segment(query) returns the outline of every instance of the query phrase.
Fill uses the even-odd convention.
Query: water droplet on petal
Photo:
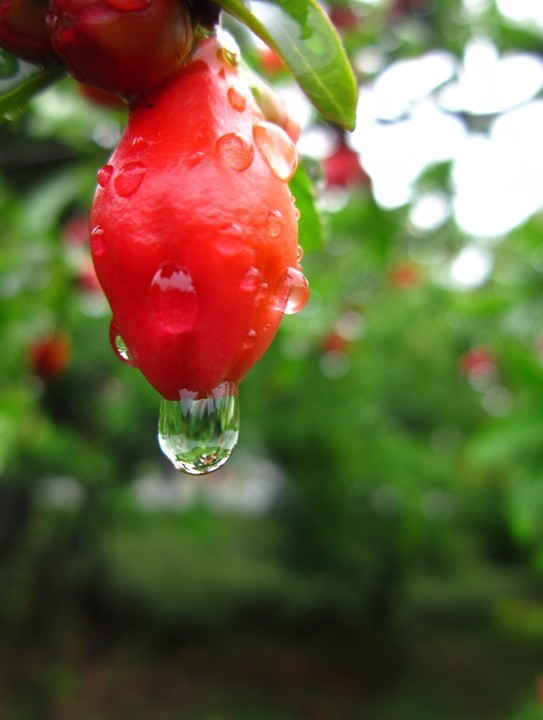
[[[201,398],[195,393],[181,391],[179,401],[161,400],[158,434],[160,448],[176,469],[192,475],[202,475],[218,469],[229,459],[237,443],[239,432],[239,402],[236,384],[225,382]]]
[[[259,290],[257,298],[259,300],[261,300],[268,295],[269,291],[269,284],[267,283],[262,283],[259,288]]]
[[[141,136],[135,137],[132,142],[132,147],[136,150],[142,150],[147,148],[151,145],[150,141],[146,140],[144,137]]]
[[[229,167],[238,171],[242,171],[248,168],[251,164],[254,158],[254,147],[251,141],[243,135],[238,133],[229,133],[220,137],[217,142],[217,148],[223,162]]]
[[[122,197],[131,197],[138,189],[142,182],[146,172],[146,167],[141,163],[137,162],[133,162],[125,165],[119,170],[114,179],[114,184],[116,192]]]
[[[191,168],[196,166],[202,160],[205,155],[205,153],[201,151],[196,151],[189,156],[186,161],[186,165]]]
[[[237,49],[233,43],[228,47],[222,47],[217,53],[217,57],[220,62],[225,62],[229,67],[236,68],[239,64],[239,54]]]
[[[252,329],[248,332],[243,344],[243,349],[248,350],[252,349],[256,344],[258,337],[256,331]]]
[[[301,311],[307,303],[309,298],[309,284],[302,272],[294,268],[289,268],[286,272],[275,299],[276,308],[288,315],[295,314]]]
[[[232,108],[240,112],[244,112],[246,108],[246,98],[244,94],[237,88],[235,86],[231,86],[227,92],[228,99]]]
[[[98,171],[97,176],[97,180],[98,184],[102,187],[106,187],[110,180],[114,171],[114,167],[108,164],[104,166]]]
[[[241,289],[247,292],[253,292],[257,290],[260,286],[261,282],[261,278],[260,271],[255,267],[251,267],[245,274],[242,280],[241,285]]]
[[[271,210],[268,215],[267,222],[269,235],[273,238],[277,238],[282,234],[285,222],[284,218],[282,214],[279,210]]]
[[[168,262],[156,272],[150,285],[148,299],[150,312],[154,317],[154,322],[164,332],[172,334],[182,333],[191,329],[196,323],[198,312],[198,297],[189,271]]]
[[[295,145],[286,133],[277,125],[267,122],[263,122],[253,126],[253,132],[256,143],[274,174],[282,181],[287,182],[291,180],[297,168],[297,153]]]
[[[118,323],[115,317],[113,316],[110,323],[109,333],[111,346],[117,356],[122,362],[131,367],[135,368],[139,367],[131,354],[119,331]]]
[[[297,262],[300,263],[301,263],[304,257],[304,251],[303,247],[299,244],[297,247]]]
[[[104,242],[104,231],[102,227],[97,225],[92,228],[90,236],[90,242],[91,252],[94,257],[99,257],[105,254],[106,250]]]

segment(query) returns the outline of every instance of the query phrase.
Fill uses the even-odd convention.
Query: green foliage
[[[318,55],[337,40],[314,3],[224,2],[244,58],[255,73],[267,73],[253,36],[255,31],[277,50],[318,108],[307,106],[304,133],[317,135],[290,186],[299,209],[303,265],[311,285],[311,302],[299,316],[285,318],[276,341],[241,386],[241,438],[237,454],[216,479],[180,480],[161,456],[155,439],[159,399],[138,374],[118,361],[108,343],[109,310],[101,293],[89,283],[90,260],[86,225],[97,169],[105,163],[126,121],[125,111],[91,105],[71,79],[2,59],[0,85],[0,173],[0,621],[12,672],[29,673],[38,688],[49,688],[42,708],[62,704],[79,657],[80,625],[89,625],[96,655],[119,634],[132,661],[141,635],[163,643],[208,638],[215,653],[222,639],[233,653],[241,631],[256,630],[279,643],[318,636],[316,655],[327,660],[342,651],[353,677],[338,669],[324,689],[320,665],[315,685],[294,684],[301,695],[278,702],[277,681],[265,701],[244,705],[216,687],[183,717],[317,717],[324,706],[332,717],[534,720],[542,714],[535,687],[542,661],[543,496],[542,221],[537,211],[497,238],[470,236],[455,216],[457,179],[450,159],[431,162],[414,179],[405,203],[386,208],[369,178],[331,187],[323,166],[341,140],[356,148],[356,137],[329,124],[351,125],[355,97],[343,59],[332,82],[319,72],[305,75],[306,44]],[[391,19],[391,3],[343,2],[356,20],[341,31],[364,91],[395,63],[445,49],[457,65],[451,82],[461,76],[465,42],[483,35],[501,52],[533,52],[542,39],[535,28],[523,29],[501,15],[495,3],[481,3],[475,18],[459,0],[449,0]],[[55,377],[41,378],[31,362],[32,346],[59,330],[69,335],[72,355],[66,367]],[[466,247],[489,254],[492,266],[481,282],[465,287],[454,281],[452,267]],[[32,663],[12,663],[27,636],[61,659],[45,680]],[[442,221],[427,229],[413,221],[420,201],[430,195],[449,209]],[[495,118],[449,110],[467,134],[488,139]],[[94,706],[80,717],[139,717],[128,702],[117,715]],[[470,371],[469,352],[483,348],[493,361]],[[267,75],[279,91],[292,89],[289,70]],[[409,107],[400,118],[380,123],[401,130],[413,119]],[[210,684],[207,669],[224,670],[206,656],[205,691]],[[287,33],[276,32],[274,22],[287,14]],[[423,106],[440,95],[439,87],[421,98]],[[377,688],[373,697],[359,694],[364,683]],[[289,648],[285,667],[299,669]],[[275,474],[266,480],[262,457]],[[259,634],[255,646],[269,648]]]
[[[16,116],[32,97],[57,81],[66,72],[60,65],[52,65],[45,68],[40,68],[18,60],[0,49],[0,120]]]

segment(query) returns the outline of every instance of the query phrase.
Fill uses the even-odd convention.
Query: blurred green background
[[[357,128],[346,135],[316,115],[269,53],[234,24],[228,24],[249,64],[277,86],[304,129],[299,152],[314,183],[321,229],[299,185],[305,270],[313,295],[304,312],[286,319],[271,349],[241,386],[241,438],[232,460],[216,474],[194,479],[177,474],[159,452],[156,435],[159,398],[138,373],[119,362],[108,343],[109,310],[91,269],[86,225],[96,174],[121,135],[125,110],[96,103],[65,77],[0,127],[0,718],[21,720],[536,720],[543,715],[543,18],[541,0],[355,0],[324,5],[343,37],[362,89]]]

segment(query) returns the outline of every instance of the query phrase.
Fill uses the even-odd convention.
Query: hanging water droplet
[[[113,166],[108,164],[104,166],[98,171],[97,176],[97,182],[102,188],[106,187],[110,180],[114,171]]]
[[[302,272],[294,268],[288,268],[275,299],[275,306],[285,314],[289,315],[298,313],[304,308],[308,301],[309,297],[309,284]]]
[[[237,88],[234,86],[230,86],[227,92],[227,96],[229,101],[232,108],[239,112],[243,112],[246,108],[246,98],[244,94]]]
[[[146,167],[141,163],[137,162],[133,162],[125,165],[119,170],[114,179],[114,183],[115,189],[119,196],[124,197],[131,197],[138,189],[142,182],[146,172]]]
[[[297,250],[297,262],[300,264],[302,262],[304,255],[304,251],[303,247],[299,244],[298,243]]]
[[[181,392],[179,400],[173,401],[162,399],[160,407],[158,437],[161,450],[177,469],[192,475],[206,474],[219,468],[229,459],[237,443],[239,432],[239,402],[236,384],[224,382],[204,397],[198,397],[195,393]]]
[[[156,272],[150,285],[148,299],[150,312],[154,319],[155,324],[164,332],[172,334],[182,333],[191,329],[196,322],[198,313],[198,297],[189,271],[172,263],[167,263]]]
[[[103,255],[106,251],[104,241],[104,231],[102,227],[97,225],[92,228],[90,236],[90,242],[91,252],[94,257],[99,257]]]
[[[130,352],[120,333],[117,319],[113,316],[110,323],[110,327],[109,331],[110,341],[113,350],[119,359],[125,364],[136,369],[138,366]]]
[[[225,164],[229,167],[238,171],[242,171],[248,168],[251,164],[254,158],[254,147],[250,140],[240,133],[227,133],[219,138],[217,142],[217,148],[220,156]]]
[[[268,214],[267,222],[268,230],[270,237],[275,238],[279,237],[282,233],[285,222],[284,218],[282,214],[279,210],[271,210]]]
[[[298,161],[296,148],[294,144],[287,134],[278,125],[268,122],[263,122],[253,126],[253,132],[256,143],[273,173],[282,181],[287,182],[291,180],[296,170]]]

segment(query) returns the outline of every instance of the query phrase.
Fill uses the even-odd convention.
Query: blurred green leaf
[[[485,466],[497,468],[504,464],[513,463],[516,456],[528,456],[532,453],[539,450],[543,433],[543,414],[526,413],[516,414],[496,421],[480,431],[474,438],[468,449],[468,458],[478,466]]]
[[[323,115],[343,127],[350,129],[354,128],[357,100],[357,87],[354,75],[339,37],[323,10],[314,0],[262,0],[251,2],[250,8],[241,0],[219,0],[218,4],[227,12],[244,24],[267,44],[281,59],[290,70],[306,95]]]
[[[19,61],[6,53],[1,52],[0,57],[0,122],[9,118],[10,114],[17,113],[33,96],[42,91],[58,80],[66,72],[61,65],[51,65],[45,68],[32,65]]]
[[[313,189],[313,185],[309,176],[310,169],[306,163],[301,163],[298,167],[295,175],[290,182],[290,188],[296,201],[296,206],[300,212],[299,225],[299,242],[305,251],[316,249],[322,245],[323,237],[323,232],[321,218],[315,204],[315,198]]]

